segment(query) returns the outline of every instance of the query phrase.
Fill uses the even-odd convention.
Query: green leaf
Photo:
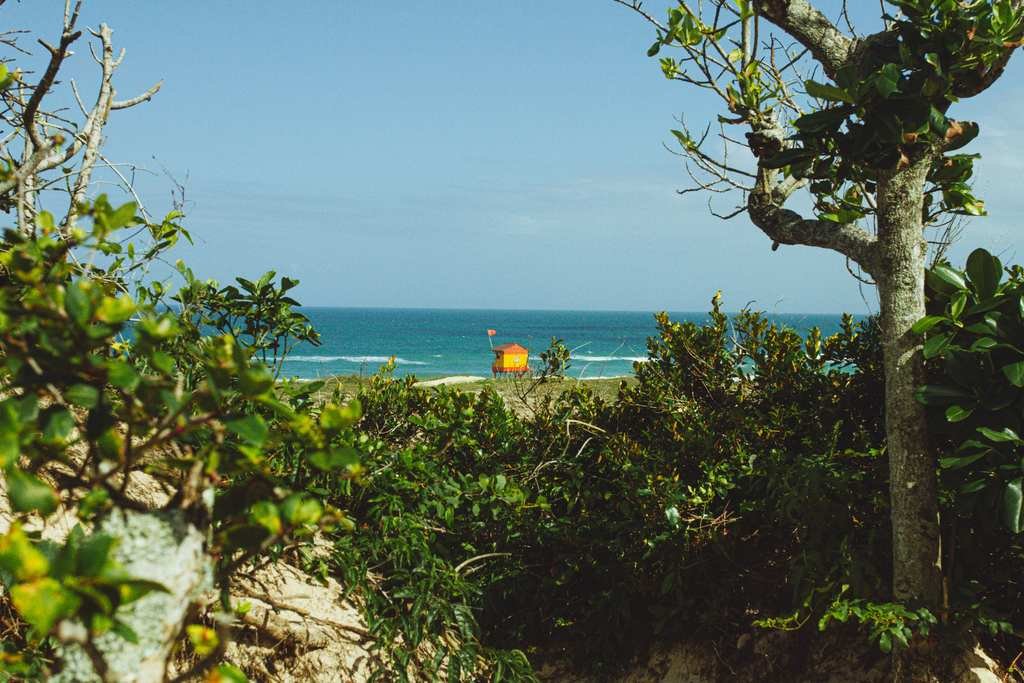
[[[42,435],[44,440],[53,443],[58,443],[66,441],[71,434],[75,426],[75,420],[71,413],[65,408],[58,408],[49,414],[46,420]]]
[[[953,470],[963,468],[973,463],[987,455],[988,451],[979,453],[968,456],[952,456],[939,459],[940,467]]]
[[[133,644],[138,644],[139,640],[138,634],[126,623],[120,620],[115,619],[112,624],[111,631],[119,636],[126,641]]]
[[[886,98],[899,91],[899,83],[901,74],[899,66],[891,63],[884,64],[881,70],[874,75],[874,85],[879,94]]]
[[[939,385],[924,385],[915,392],[915,398],[921,403],[927,405],[952,405],[973,397],[963,391],[955,388]]]
[[[157,582],[145,579],[127,578],[118,578],[112,582],[117,588],[120,600],[122,604],[127,604],[138,600],[151,593],[169,593],[170,591],[163,585]]]
[[[673,129],[669,131],[675,136],[681,147],[687,150],[691,150],[697,146],[690,136],[686,132],[679,130]]]
[[[244,396],[256,396],[266,393],[274,384],[274,378],[271,372],[264,367],[252,367],[242,372],[239,381],[239,387]]]
[[[769,157],[764,158],[760,160],[759,164],[762,168],[773,169],[779,169],[799,161],[812,159],[815,155],[812,151],[801,147],[796,147],[783,150]]]
[[[0,469],[4,469],[16,461],[20,453],[20,445],[17,433],[5,432],[0,434]]]
[[[85,520],[89,519],[97,512],[103,509],[109,501],[110,495],[106,489],[96,487],[89,491],[84,498],[81,499],[78,512],[79,517]]]
[[[108,534],[98,533],[83,540],[80,545],[78,552],[78,561],[77,574],[89,577],[99,576],[108,564],[110,554],[116,543],[116,539]]]
[[[356,424],[362,415],[362,407],[358,399],[353,399],[344,405],[329,404],[325,405],[320,417],[320,423],[322,428],[329,431],[338,431],[352,426]]]
[[[276,535],[280,533],[282,529],[282,524],[279,511],[276,505],[269,501],[259,501],[251,506],[249,516],[252,521],[268,530],[271,534]]]
[[[150,356],[150,361],[154,367],[165,375],[169,375],[173,374],[175,367],[175,362],[173,357],[169,354],[163,351],[156,351]]]
[[[942,264],[938,264],[929,271],[929,279],[933,282],[936,280],[954,289],[961,290],[966,288],[966,281],[963,275],[949,266]]]
[[[17,512],[38,512],[44,516],[48,515],[56,510],[59,500],[55,491],[47,484],[33,474],[24,472],[15,468],[7,471],[6,477],[9,496],[12,508]]]
[[[929,337],[926,341],[923,348],[923,354],[926,359],[933,358],[941,354],[949,345],[954,335],[951,331]]]
[[[31,582],[17,584],[9,589],[13,604],[24,619],[40,634],[45,635],[51,631],[56,622],[75,613],[80,603],[80,599],[54,579],[49,577],[44,577]]]
[[[66,290],[65,299],[65,309],[68,315],[78,326],[83,327],[87,324],[92,314],[90,300],[88,295],[82,288],[82,284],[78,282],[70,284]]]
[[[950,315],[953,320],[958,320],[965,309],[968,297],[967,292],[963,291],[960,291],[953,295],[950,304]]]
[[[1021,440],[1014,430],[1007,427],[997,431],[987,427],[979,427],[977,431],[993,442],[1006,442],[1021,443]]]
[[[885,631],[880,634],[879,639],[879,647],[882,652],[886,653],[890,653],[892,650],[892,646],[891,637],[888,631]]]
[[[108,324],[119,324],[129,319],[136,312],[136,306],[134,301],[128,295],[123,295],[117,298],[109,297],[104,298],[99,307],[96,314],[97,319]]]
[[[928,331],[941,322],[946,320],[946,316],[936,315],[930,315],[921,319],[914,324],[911,331],[916,334],[922,334]]]
[[[97,405],[99,398],[99,392],[97,388],[93,386],[85,384],[75,384],[65,391],[64,398],[69,402],[80,407],[89,409],[93,408]]]
[[[310,463],[319,469],[326,472],[350,467],[359,463],[359,456],[355,449],[351,447],[343,447],[325,451],[319,451],[315,452],[309,456]]]
[[[136,203],[128,202],[105,216],[105,224],[109,229],[114,230],[124,227],[135,222],[137,207]]]
[[[12,575],[19,581],[25,581],[34,579],[44,576],[52,570],[48,557],[37,548],[27,536],[19,524],[15,522],[11,527],[7,534],[0,536],[0,569]]]
[[[323,506],[317,499],[295,493],[290,495],[282,502],[281,511],[285,518],[291,525],[298,526],[316,523],[323,514]]]
[[[847,91],[841,88],[831,85],[818,83],[812,80],[806,80],[805,87],[808,95],[823,100],[853,104],[853,99]]]
[[[970,350],[973,351],[984,351],[989,350],[998,346],[998,342],[994,339],[990,337],[983,337],[978,339],[971,345]]]
[[[107,362],[108,380],[115,387],[131,392],[138,386],[140,379],[138,374],[132,365],[123,361],[112,360]]]
[[[960,405],[954,405],[947,408],[945,412],[945,416],[948,422],[954,423],[962,421],[968,418],[973,412],[974,408],[966,408]]]
[[[1002,368],[1002,372],[1010,382],[1012,385],[1019,387],[1024,387],[1024,361],[1020,361],[1005,366]]]
[[[651,46],[647,51],[647,56],[652,57],[656,56],[659,52],[662,44],[660,40],[659,40],[654,43]]]
[[[966,271],[967,275],[981,299],[991,298],[996,292],[1003,272],[1001,261],[987,251],[979,248],[973,251],[967,259]]]
[[[249,680],[243,672],[235,666],[228,664],[221,664],[215,669],[213,673],[208,679],[209,683],[249,683]]]
[[[251,415],[225,423],[225,427],[229,430],[255,446],[262,446],[268,437],[269,430],[263,418],[257,415]]]
[[[930,127],[940,136],[944,136],[949,128],[949,123],[945,114],[935,107],[933,105],[930,109],[929,118]]]
[[[987,487],[988,482],[984,479],[976,479],[966,483],[960,487],[959,492],[965,495],[976,493]]]
[[[1021,532],[1022,501],[1024,501],[1024,495],[1022,495],[1022,478],[1016,478],[1006,484],[1004,489],[1002,510],[1003,514],[1003,522],[1012,533],[1017,534]]]
[[[822,133],[828,131],[836,131],[846,119],[851,108],[845,106],[836,108],[820,110],[801,116],[794,121],[794,126],[798,128],[802,133]]]

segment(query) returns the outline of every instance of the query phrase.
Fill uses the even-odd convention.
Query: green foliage
[[[951,603],[984,625],[1024,621],[1021,605],[1024,594],[1014,568],[1023,559],[1018,538],[1022,527],[1021,491],[1024,421],[1024,375],[1024,273],[1019,266],[1004,268],[1000,260],[981,248],[971,253],[962,271],[946,263],[936,265],[928,274],[928,315],[916,324],[915,331],[925,336],[925,354],[930,360],[928,383],[919,389],[917,398],[929,408],[934,443],[940,453],[948,552],[946,570],[951,579]]]
[[[842,598],[849,587],[844,585],[836,598],[824,613],[819,622],[819,630],[825,630],[831,621],[845,623],[849,620],[853,620],[869,629],[869,638],[876,643],[882,652],[889,653],[895,648],[907,648],[909,641],[917,635],[927,636],[933,626],[937,624],[937,619],[929,610],[922,608],[912,610],[898,603],[877,603],[857,599],[853,600]]]
[[[564,344],[562,339],[552,338],[549,348],[544,351],[540,354],[540,359],[543,365],[541,372],[541,378],[558,377],[564,377],[565,373],[569,368],[571,364],[570,359],[570,351]]]
[[[660,57],[661,72],[668,78],[713,91],[727,106],[730,116],[719,116],[719,123],[750,125],[749,144],[762,169],[781,169],[785,175],[808,182],[820,220],[849,224],[876,213],[877,203],[872,200],[880,176],[923,158],[932,157],[923,216],[926,226],[943,214],[984,215],[984,203],[973,194],[970,184],[976,154],[955,153],[979,135],[978,123],[954,120],[948,113],[953,104],[988,87],[984,79],[1024,41],[1024,21],[1011,0],[966,3],[941,0],[886,0],[893,13],[881,9],[887,30],[869,38],[870,49],[862,50],[834,73],[826,66],[832,82],[803,80],[803,97],[791,87],[798,74],[788,71],[804,63],[799,57],[784,65],[759,53],[758,35],[767,35],[771,29],[748,0],[740,0],[711,6],[681,0],[668,11],[668,21],[658,28],[658,39],[648,52],[651,57],[673,47],[680,57]],[[711,177],[734,169],[710,156],[703,147],[707,134],[697,138],[685,130],[672,130],[686,154]],[[785,141],[776,133],[784,123],[791,133]],[[778,120],[788,114],[792,121]]]
[[[69,255],[111,251],[117,225],[133,225],[134,210],[98,200],[80,213],[93,227],[63,236],[43,220],[36,236],[8,232],[0,249],[0,380],[0,460],[16,522],[0,540],[0,570],[23,628],[24,650],[44,652],[43,660],[0,657],[9,672],[45,670],[46,637],[55,638],[63,622],[83,625],[89,640],[109,631],[132,640],[120,608],[161,586],[136,580],[111,561],[113,538],[76,531],[59,547],[27,535],[23,522],[64,502],[92,521],[125,504],[123,474],[141,469],[182,490],[179,501],[207,518],[218,586],[225,597],[233,575],[250,564],[289,553],[313,572],[338,575],[362,608],[387,677],[445,676],[450,680],[534,680],[528,656],[564,654],[583,666],[607,672],[660,637],[723,636],[752,623],[793,629],[816,615],[821,626],[853,618],[885,649],[931,627],[931,615],[887,602],[889,549],[879,333],[876,322],[844,318],[840,333],[826,339],[815,329],[804,337],[749,310],[729,319],[716,295],[706,323],[676,323],[662,313],[645,361],[611,403],[596,398],[582,382],[515,406],[489,388],[474,396],[444,386],[425,391],[387,366],[354,397],[324,396],[324,383],[276,382],[273,370],[295,339],[316,339],[286,293],[294,281],[268,276],[235,289],[199,282],[183,267],[186,286],[169,309],[161,286],[138,284],[135,298],[124,293],[133,262],[92,272]],[[920,395],[938,406],[955,452],[942,461],[949,475],[946,502],[957,520],[957,612],[1003,635],[1020,615],[994,606],[1024,604],[1012,572],[1020,553],[994,535],[1020,531],[1020,413],[1024,284],[1017,268],[1006,278],[997,259],[976,251],[963,272],[942,264],[931,272],[932,313],[918,325],[938,377]],[[226,643],[218,630],[194,623],[186,632],[193,652],[215,658]],[[562,375],[569,352],[557,338],[542,356],[545,367],[529,386]],[[330,558],[321,560],[302,550],[318,531],[334,544]],[[206,486],[215,491],[212,508],[203,511],[187,492]],[[220,667],[211,675],[238,681],[236,669]]]
[[[75,617],[88,626],[91,637],[111,631],[135,643],[137,636],[129,626],[115,617],[118,608],[142,597],[151,592],[164,590],[160,584],[129,577],[110,556],[116,539],[103,534],[86,536],[80,525],[75,527],[62,546],[33,543],[16,523],[0,540],[0,570],[4,571],[6,588],[10,593],[12,604],[39,637],[49,634],[60,619]]]
[[[810,178],[821,218],[843,223],[854,221],[875,211],[864,197],[872,192],[877,171],[897,168],[936,149],[955,151],[965,146],[979,134],[979,124],[952,120],[946,112],[969,83],[1005,56],[1006,44],[1022,40],[1024,24],[1018,13],[1007,14],[1010,1],[966,3],[934,2],[930,0],[891,0],[900,15],[884,17],[892,24],[894,35],[868,57],[836,74],[835,85],[806,81],[806,92],[823,104],[822,108],[800,116],[793,122],[799,146],[765,162],[770,167],[788,166],[795,177]],[[928,177],[936,189],[926,195],[925,225],[941,213],[983,215],[985,205],[973,195],[969,183],[977,155],[955,154],[936,157]]]
[[[420,643],[429,642],[463,668],[480,655],[495,668],[519,648],[550,655],[560,651],[590,669],[618,667],[656,638],[682,634],[683,624],[711,638],[753,618],[790,610],[821,585],[853,584],[860,595],[875,596],[883,592],[886,549],[884,460],[879,457],[881,389],[876,325],[845,320],[843,333],[824,340],[816,330],[806,339],[748,311],[729,322],[717,297],[708,325],[677,324],[659,315],[659,336],[650,340],[650,361],[636,366],[638,383],[609,404],[596,399],[582,383],[516,412],[489,388],[474,396],[443,387],[428,391],[383,373],[361,391],[364,482],[346,484],[330,502],[350,510],[358,530],[337,540],[334,565],[359,592],[379,643],[392,643],[399,634],[405,647],[389,651],[399,670],[416,659]],[[752,589],[755,581],[787,588],[769,593]],[[443,634],[460,633],[457,649]]]
[[[287,338],[314,338],[283,292],[295,284],[285,278],[278,289],[269,274],[241,295],[234,291],[195,294],[189,280],[178,311],[162,308],[160,287],[139,285],[137,298],[125,293],[141,266],[174,243],[180,231],[169,218],[159,225],[144,224],[133,203],[114,208],[104,196],[79,208],[79,228],[62,231],[43,213],[33,234],[7,231],[0,246],[0,382],[5,390],[0,406],[0,463],[16,522],[0,539],[0,564],[14,610],[31,628],[30,642],[52,635],[61,621],[84,625],[89,640],[110,631],[131,641],[137,637],[119,617],[121,607],[161,587],[125,574],[111,559],[114,538],[74,531],[59,548],[25,534],[22,523],[34,514],[49,515],[60,503],[78,507],[81,517],[91,520],[125,504],[125,476],[140,469],[175,487],[215,488],[210,549],[217,558],[218,579],[226,586],[233,572],[257,556],[308,540],[316,530],[348,525],[343,515],[308,493],[302,473],[315,468],[342,479],[359,474],[351,427],[359,415],[359,406],[318,405],[314,412],[308,395],[317,387],[276,387],[265,354],[287,350]],[[149,228],[154,244],[143,251],[126,246],[119,232],[143,224]],[[117,256],[101,268],[95,255]]]
[[[302,342],[319,345],[319,337],[305,316],[294,309],[300,304],[287,293],[299,284],[297,280],[283,276],[278,285],[274,281],[276,272],[270,271],[254,282],[240,277],[235,279],[238,285],[219,286],[214,280],[202,281],[196,278],[191,270],[179,261],[176,266],[186,283],[169,299],[180,311],[180,320],[184,328],[183,337],[192,343],[212,333],[229,334],[263,363],[273,367],[275,377],[279,376],[284,358],[296,344]],[[163,290],[148,293],[155,298],[163,295]]]
[[[937,425],[943,437],[951,440],[956,448],[940,460],[948,483],[955,484],[960,495],[984,501],[992,507],[992,519],[999,519],[1010,532],[1019,533],[1021,524],[1020,508],[1021,450],[1022,410],[1024,406],[1024,354],[1019,345],[1024,336],[1024,278],[1019,268],[1012,269],[1006,280],[1000,260],[980,248],[970,255],[964,272],[945,264],[937,265],[928,276],[931,314],[917,323],[914,331],[926,334],[925,354],[940,371],[940,381],[920,387],[918,400],[943,412],[944,420]]]

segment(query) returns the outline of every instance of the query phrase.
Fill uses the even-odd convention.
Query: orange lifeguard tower
[[[499,374],[512,374],[521,376],[527,374],[530,370],[528,363],[528,349],[518,344],[508,343],[497,346],[492,349],[495,355],[495,360],[492,366],[492,372],[495,376]]]

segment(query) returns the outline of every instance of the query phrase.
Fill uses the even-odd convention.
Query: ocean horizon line
[[[501,313],[505,312],[526,313],[597,313],[620,314],[639,314],[652,315],[662,312],[686,315],[708,315],[710,310],[691,310],[658,308],[654,309],[601,309],[581,308],[577,309],[565,308],[501,308],[453,307],[375,306],[324,305],[298,305],[299,310],[382,311],[411,312],[488,312]],[[841,316],[849,313],[858,319],[872,315],[876,313],[852,313],[845,311],[818,312],[814,311],[773,311],[752,307],[748,309],[724,310],[725,314],[732,316],[740,313],[744,310],[760,312],[770,316]]]

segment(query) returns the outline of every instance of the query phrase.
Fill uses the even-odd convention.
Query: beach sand
[[[457,376],[450,376],[437,379],[416,382],[416,387],[430,387],[442,385],[459,384],[484,381],[488,378],[481,376],[459,375]]]

